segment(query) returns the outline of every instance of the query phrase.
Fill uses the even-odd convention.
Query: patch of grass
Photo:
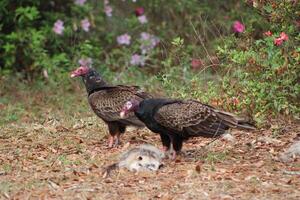
[[[233,183],[228,182],[224,182],[226,183],[223,183],[223,187],[226,191],[231,189],[235,187],[231,184]]]
[[[0,99],[0,104],[8,104],[9,103],[9,99],[7,97],[3,97],[1,98]]]
[[[63,141],[64,145],[69,146],[69,145],[73,145],[76,143],[74,141],[69,139],[66,139]]]
[[[273,138],[277,138],[280,137],[283,133],[284,135],[284,127],[274,126],[272,128],[271,126],[272,136]]]
[[[59,156],[58,159],[62,164],[63,165],[79,165],[83,163],[82,161],[77,159],[75,160],[70,160],[67,155],[63,154]]]
[[[93,114],[89,107],[84,88],[80,86],[76,87],[72,84],[78,84],[68,81],[70,80],[62,80],[60,84],[64,83],[64,85],[56,84],[50,82],[46,84],[40,80],[29,83],[27,82],[9,77],[4,79],[0,80],[0,126],[10,123],[25,121],[39,122],[42,123],[50,117],[54,117],[57,119],[63,119],[67,121],[80,118]]]
[[[252,176],[254,177],[251,177],[249,181],[251,185],[256,186],[260,184],[261,184],[261,182],[258,177]]]
[[[69,160],[68,160],[67,156],[63,154],[59,156],[58,159],[63,165],[69,165],[73,162]]]
[[[30,189],[28,190],[34,189],[40,187],[44,185],[44,182],[40,180],[36,179],[35,179],[33,180],[32,180],[26,183],[24,186],[25,189]]]
[[[78,144],[77,143],[75,147],[77,152],[82,153],[83,152],[83,148],[82,145]]]
[[[8,193],[10,190],[12,186],[12,183],[8,181],[0,181],[0,193]]]
[[[4,112],[0,112],[0,125],[4,125],[3,124],[17,121],[25,114],[25,110],[23,105],[19,103],[15,104],[11,104],[9,101],[8,104],[4,109]]]
[[[214,164],[215,163],[224,161],[227,157],[228,156],[228,152],[226,151],[222,152],[208,152],[206,156],[205,161],[211,164]]]
[[[73,164],[78,166],[79,165],[83,164],[82,163],[82,161],[80,160],[76,160],[71,162],[73,163]]]
[[[4,163],[6,164],[2,165],[2,169],[6,172],[4,173],[8,173],[12,171],[12,166],[10,164]]]

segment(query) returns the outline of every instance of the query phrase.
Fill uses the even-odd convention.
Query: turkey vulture
[[[123,105],[129,100],[133,98],[140,101],[151,96],[144,92],[140,91],[137,86],[129,86],[119,85],[113,86],[104,81],[97,71],[95,69],[85,66],[81,66],[75,70],[71,73],[71,77],[77,77],[81,76],[85,85],[88,95],[88,101],[92,109],[98,117],[100,117],[108,126],[109,131],[110,135],[108,145],[110,148],[118,145],[119,141],[120,134],[124,133],[127,125],[128,126],[144,127],[144,125],[133,113],[125,118],[120,118],[119,114],[121,110]]]
[[[222,135],[227,130],[230,128],[237,128],[253,130],[256,129],[245,120],[238,117],[230,113],[218,110],[211,106],[207,105],[195,100],[158,99],[159,98],[147,99],[140,101],[133,99],[125,103],[120,114],[121,117],[125,117],[130,113],[134,112],[137,117],[152,131],[160,134],[164,150],[170,150],[174,159],[177,153],[181,150],[183,141],[191,137],[195,137],[199,136],[206,137],[214,137]]]

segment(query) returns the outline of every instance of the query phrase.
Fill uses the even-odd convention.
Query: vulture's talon
[[[177,155],[175,151],[171,149],[167,149],[169,150],[165,151],[165,155],[166,157],[167,158],[171,160],[175,160],[176,159],[176,155]]]
[[[172,152],[171,153],[171,160],[176,160],[177,154],[177,153],[178,152],[174,151]]]
[[[108,147],[111,148],[114,146],[114,137],[113,136],[109,136],[108,143]]]
[[[115,147],[119,146],[120,142],[120,140],[119,136],[114,136],[114,142],[113,147]]]

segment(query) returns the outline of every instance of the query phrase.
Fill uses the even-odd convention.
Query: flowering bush
[[[299,66],[299,33],[300,25],[296,1],[280,2],[282,1],[232,0],[228,1],[190,0],[169,1],[125,0],[120,1],[104,0],[99,1],[93,0],[42,1],[38,0],[15,1],[3,0],[1,10],[6,15],[0,23],[0,68],[0,74],[7,74],[21,72],[29,79],[36,77],[51,80],[62,80],[70,70],[78,65],[94,66],[108,79],[113,82],[141,85],[150,90],[165,93],[170,96],[188,98],[193,97],[217,106],[223,106],[234,110],[247,112],[258,120],[262,120],[269,113],[299,115]]]
[[[250,18],[249,23],[250,27],[245,34],[238,38],[227,37],[226,44],[218,47],[218,55],[225,60],[223,66],[226,72],[223,83],[224,96],[228,99],[235,98],[239,99],[238,108],[251,112],[258,123],[267,117],[271,117],[270,112],[278,114],[279,113],[288,115],[292,115],[298,118],[300,110],[299,105],[300,90],[299,77],[300,70],[299,66],[300,56],[299,41],[300,43],[299,30],[295,23],[297,17],[293,14],[298,12],[293,9],[293,0],[283,5],[280,1],[268,1],[264,2],[252,1],[250,3],[254,10],[259,10],[263,13],[266,12],[270,15],[262,15],[261,20],[265,20],[269,22],[267,26],[261,32],[257,39],[254,40],[250,37],[255,33],[256,29]],[[236,31],[240,33],[243,31]]]
[[[114,4],[108,0],[101,1],[83,0],[69,0],[64,2],[56,1],[45,2],[43,1],[27,1],[27,3],[4,1],[3,6],[3,11],[8,14],[5,19],[1,24],[2,29],[0,36],[2,42],[0,51],[3,56],[0,61],[1,65],[1,73],[9,73],[14,71],[18,71],[22,72],[30,77],[40,77],[39,75],[47,74],[46,78],[49,78],[49,73],[53,78],[59,73],[69,71],[70,68],[76,66],[80,58],[92,58],[94,65],[98,65],[100,61],[104,56],[109,55],[114,59],[115,54],[119,54],[120,49],[125,53],[119,62],[116,59],[114,65],[125,65],[144,66],[147,59],[155,55],[151,55],[154,51],[150,52],[160,42],[157,36],[144,32],[146,31],[155,32],[155,30],[151,31],[151,27],[147,25],[149,21],[145,11],[144,7],[136,5],[136,1],[122,1],[121,4]],[[124,10],[129,10],[125,17],[123,13]],[[140,39],[138,37],[140,34],[145,36]],[[124,20],[124,23],[120,24],[120,20]],[[147,56],[142,56],[138,54],[147,54]],[[138,28],[133,31],[134,26]]]

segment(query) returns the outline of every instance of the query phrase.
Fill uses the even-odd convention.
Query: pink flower
[[[92,63],[92,59],[90,58],[82,58],[77,62],[81,65],[79,66],[84,66],[91,67]]]
[[[234,22],[232,27],[234,32],[237,33],[241,33],[245,31],[245,27],[240,21],[236,21]]]
[[[284,41],[280,38],[276,38],[275,40],[274,38],[274,43],[276,46],[280,46],[283,42]]]
[[[280,34],[280,38],[284,41],[288,41],[288,35],[286,33],[283,32]]]
[[[146,54],[147,53],[152,49],[160,42],[159,38],[155,36],[145,32],[142,32],[140,36],[141,40],[141,43],[140,48],[142,52],[142,54]]]
[[[91,25],[88,19],[86,17],[85,19],[81,20],[81,27],[85,32],[89,32],[90,26]]]
[[[52,29],[56,34],[61,35],[62,35],[64,28],[64,24],[62,20],[57,20],[54,24],[54,25]]]
[[[144,66],[145,64],[145,58],[142,56],[137,54],[133,54],[131,58],[130,64],[133,65],[140,66]]]
[[[81,5],[79,6],[85,5],[83,4],[87,1],[85,0],[76,0],[73,2],[77,5]]]
[[[232,97],[231,99],[234,106],[237,106],[240,102],[238,98],[236,97]]]
[[[144,32],[143,32],[140,34],[141,40],[149,40],[151,38],[151,34]]]
[[[160,40],[158,37],[154,36],[152,36],[151,40],[151,44],[153,47],[153,48],[157,45],[159,45],[157,44],[161,41]]]
[[[143,15],[144,13],[144,8],[143,7],[139,7],[135,9],[135,13],[137,17]]]
[[[118,36],[117,39],[118,44],[123,45],[130,45],[131,37],[131,36],[126,33],[125,34]]]
[[[138,17],[139,22],[142,24],[144,24],[148,22],[148,21],[145,15],[142,15]]]
[[[286,33],[282,32],[280,35],[280,37],[274,39],[274,43],[276,46],[280,46],[283,42],[288,40],[288,35]]]
[[[272,32],[271,31],[267,31],[263,33],[265,36],[272,36]]]
[[[200,59],[192,59],[191,64],[191,66],[193,70],[197,70],[203,67],[204,65],[203,61]]]
[[[107,5],[105,5],[104,10],[104,11],[106,15],[106,16],[111,17],[112,17],[112,12],[113,10],[111,6]]]

